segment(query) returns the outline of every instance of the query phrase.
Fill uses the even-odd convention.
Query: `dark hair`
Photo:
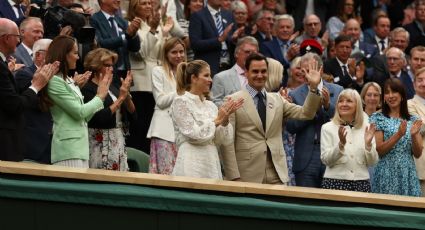
[[[346,3],[347,0],[339,0],[337,6],[337,16],[341,21],[345,23],[348,19],[355,18],[356,16],[355,10],[355,6],[353,6],[353,10],[352,14],[348,15],[346,15],[344,10]],[[354,0],[353,2],[355,2]]]
[[[249,70],[250,65],[252,61],[260,61],[264,60],[265,61],[267,66],[268,66],[268,62],[265,56],[262,55],[257,53],[253,53],[251,54],[246,58],[245,65],[246,70]]]
[[[373,22],[373,26],[376,26],[378,24],[379,20],[379,19],[384,18],[388,18],[388,19],[390,18],[386,15],[380,15],[378,16],[377,16]]]
[[[340,35],[336,37],[334,41],[336,47],[339,43],[349,41],[352,43],[352,38],[350,36],[346,35]]]
[[[190,20],[190,17],[193,12],[192,13],[189,6],[191,2],[191,0],[185,0],[184,7],[184,16],[186,20]],[[205,6],[204,3],[203,6]]]
[[[401,81],[399,79],[395,78],[390,78],[385,81],[383,89],[382,98],[382,113],[387,117],[389,117],[390,110],[389,106],[385,103],[384,98],[385,95],[388,91],[390,88],[393,92],[397,92],[401,95],[400,110],[400,117],[406,120],[409,120],[411,116],[408,111],[407,101],[406,90],[405,92],[405,87]]]

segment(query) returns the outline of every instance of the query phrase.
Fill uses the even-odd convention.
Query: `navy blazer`
[[[272,58],[278,61],[283,65],[285,69],[288,69],[290,65],[290,62],[286,61],[281,50],[281,48],[279,44],[278,38],[274,37],[273,37],[272,41],[268,41],[263,43],[262,44],[260,47],[260,51],[264,56]]]
[[[191,45],[191,47],[195,54],[194,59],[200,59],[206,61],[210,66],[212,76],[218,73],[219,69],[221,50],[222,46],[218,39],[219,35],[216,27],[214,19],[210,12],[209,13],[208,7],[204,7],[203,9],[199,11],[192,14],[190,18],[189,29],[189,34]],[[220,9],[221,13],[223,26],[223,30],[229,25],[233,22],[233,16],[231,12],[226,10]],[[232,46],[231,37],[230,32],[226,42],[228,49]],[[230,57],[234,54],[229,53]]]
[[[413,84],[412,80],[409,75],[406,71],[402,71],[399,79],[400,79],[404,86],[405,86],[406,94],[407,99],[412,99],[414,97],[415,93],[414,85]]]
[[[125,68],[124,70],[130,70],[131,68],[129,58],[129,52],[138,52],[140,48],[140,40],[137,34],[133,37],[128,36],[126,33],[128,26],[128,22],[119,16],[115,16],[115,20],[118,26],[122,31],[125,35],[126,39],[124,40],[119,36],[113,36],[111,33],[111,27],[109,22],[106,18],[102,11],[100,11],[92,15],[90,19],[90,23],[96,30],[96,39],[100,47],[108,49],[113,51],[118,54],[118,61],[114,67],[114,71],[116,71],[119,65],[124,64]]]
[[[338,97],[340,93],[343,89],[341,86],[323,81],[324,86],[329,90],[330,96],[330,108],[326,111],[322,106],[319,110],[313,120],[300,121],[302,120],[288,120],[286,124],[286,128],[291,134],[296,134],[295,146],[295,153],[293,163],[293,172],[296,173],[302,172],[310,162],[313,152],[315,135],[316,131],[316,126],[315,126],[317,122],[323,124],[329,121],[333,116],[335,111],[335,107]],[[307,84],[304,84],[289,93],[289,96],[293,99],[293,103],[299,105],[303,105],[309,91]]]
[[[406,54],[410,54],[410,51],[413,47],[421,45],[421,46],[425,46],[425,37],[419,28],[415,20],[412,23],[408,24],[404,27],[409,33],[410,37],[410,41],[408,46],[405,51]]]
[[[356,89],[360,94],[362,86],[358,85],[356,81],[354,80],[349,76],[344,76],[341,67],[338,62],[336,58],[332,58],[324,63],[323,69],[324,73],[331,74],[334,78],[334,83],[340,85],[344,88],[351,88]],[[364,81],[367,82],[367,75],[365,70],[365,72]],[[347,71],[349,71],[348,68]]]
[[[25,48],[22,43],[16,48],[14,55],[13,53],[13,55],[16,59],[16,63],[24,64],[27,67],[29,67],[33,65],[33,60],[32,58]]]
[[[26,148],[24,152],[24,159],[29,159],[37,162],[46,164],[50,164],[51,147],[52,129],[53,123],[52,118],[50,112],[43,112],[38,108],[34,108],[26,109],[24,115],[25,119],[25,123],[24,136]],[[15,77],[17,87],[20,92],[24,92],[31,84],[32,79],[34,74],[36,70],[36,66],[34,64],[28,67],[25,67],[16,72]]]
[[[17,18],[15,13],[11,5],[9,4],[7,0],[3,0],[1,1],[0,2],[0,18],[7,18],[15,22],[18,26],[18,28],[20,24],[25,18],[24,14],[22,17]],[[25,13],[26,9],[22,4],[20,4],[20,8],[21,8],[23,14]]]
[[[379,51],[376,46],[370,44],[365,42],[359,42],[359,49],[361,50],[365,57],[369,59],[375,57],[377,55],[379,55]]]

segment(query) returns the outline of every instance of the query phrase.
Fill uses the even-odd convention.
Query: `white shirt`
[[[22,42],[22,44],[25,49],[32,58],[33,51],[31,50],[33,49],[31,49],[27,46],[23,43],[25,42]]]
[[[346,68],[346,69],[348,76],[349,76],[353,79],[354,79],[350,74],[349,72],[348,63],[345,63],[341,62],[336,56],[336,59],[340,66],[342,72],[344,72],[343,70],[343,66],[347,67]]]
[[[15,14],[16,18],[19,18],[19,15],[18,8],[14,6],[17,4],[12,0],[8,0],[8,2],[11,6]],[[21,11],[22,15],[24,14],[20,8],[19,10]]]
[[[381,55],[384,53],[380,50],[382,49],[382,44],[380,42],[381,40],[385,40],[384,41],[385,48],[388,48],[389,47],[388,38],[387,36],[386,38],[382,39],[375,35],[375,38],[376,42],[378,45],[379,50]]]
[[[118,25],[116,21],[117,20],[113,20],[115,28],[116,28],[118,33],[124,42],[125,38],[125,34],[122,30]],[[116,16],[112,15],[109,14],[104,11],[101,11],[104,15],[108,21],[111,27],[112,27],[111,22],[110,24],[109,18],[112,17],[116,18]]]

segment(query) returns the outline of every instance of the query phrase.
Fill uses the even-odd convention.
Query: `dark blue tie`
[[[111,25],[111,28],[113,37],[118,37],[118,32],[114,22],[114,20],[115,22],[114,17],[109,17],[109,19],[108,19]]]
[[[262,122],[264,132],[265,130],[266,132],[266,107],[264,101],[264,95],[260,92],[258,92],[256,96],[257,96],[258,99],[257,108],[260,118]]]

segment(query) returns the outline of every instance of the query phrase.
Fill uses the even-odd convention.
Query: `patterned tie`
[[[380,40],[381,48],[381,52],[383,52],[384,51],[386,47],[385,46],[385,41],[384,40]]]
[[[15,4],[14,7],[17,8],[18,14],[18,18],[22,18],[24,16],[21,8],[19,4]]]
[[[117,29],[114,22],[114,20],[115,22],[114,17],[109,17],[109,19],[108,19],[111,25],[111,28],[113,37],[118,37]]]
[[[263,130],[266,131],[266,107],[264,101],[264,95],[260,92],[258,92],[256,96],[257,96],[258,99],[257,108],[260,118],[262,122]]]
[[[221,17],[220,12],[217,12],[215,15],[215,21],[217,29],[219,35],[220,37],[223,33],[223,26]]]

